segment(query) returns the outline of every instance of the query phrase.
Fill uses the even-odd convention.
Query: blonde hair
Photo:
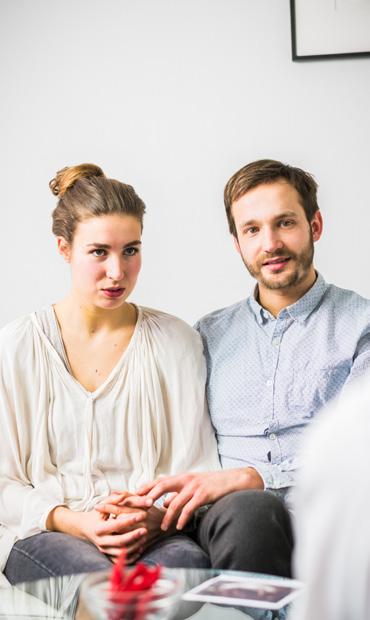
[[[114,214],[131,215],[137,219],[143,228],[143,218],[145,211],[145,205],[132,186],[120,182],[116,180],[107,178],[101,168],[94,164],[86,163],[64,168],[57,172],[56,176],[50,181],[49,186],[53,194],[58,197],[58,203],[52,214],[53,223],[52,228],[54,235],[63,237],[68,243],[72,243],[77,223],[89,217],[97,217],[103,215]]]

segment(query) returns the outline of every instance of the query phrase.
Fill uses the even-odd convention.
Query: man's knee
[[[289,575],[290,571],[290,559],[293,543],[291,525],[289,515],[282,500],[269,492],[251,490],[232,493],[217,501],[205,514],[200,524],[198,533],[200,544],[210,554],[212,565],[216,568],[226,568]]]
[[[208,514],[211,518],[214,513],[219,521],[224,525],[228,524],[231,529],[239,530],[242,526],[243,529],[259,527],[260,528],[265,525],[275,525],[279,523],[283,524],[290,529],[290,522],[288,513],[282,500],[278,497],[268,491],[252,490],[240,491],[229,494],[217,501],[211,508]]]

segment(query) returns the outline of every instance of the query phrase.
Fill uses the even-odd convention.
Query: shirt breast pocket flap
[[[314,416],[320,408],[325,405],[339,393],[349,375],[351,367],[351,360],[345,360],[340,363],[318,367],[312,363],[299,367],[293,368],[293,380],[290,387],[288,396],[289,400],[289,405],[298,416],[302,418],[310,418]]]

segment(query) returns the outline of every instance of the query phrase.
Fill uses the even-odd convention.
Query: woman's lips
[[[117,298],[121,296],[124,293],[125,289],[123,288],[105,288],[107,289],[102,289],[104,295],[109,298]]]

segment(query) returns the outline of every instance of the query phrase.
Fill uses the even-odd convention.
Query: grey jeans
[[[45,531],[16,542],[11,551],[4,572],[6,577],[12,584],[51,577],[91,572],[110,569],[113,563],[92,544],[77,537],[62,533]],[[177,567],[192,568],[196,567],[205,568],[209,566],[209,558],[193,540],[184,534],[179,534],[165,539],[154,545],[140,559],[150,564],[162,564],[169,567]]]

